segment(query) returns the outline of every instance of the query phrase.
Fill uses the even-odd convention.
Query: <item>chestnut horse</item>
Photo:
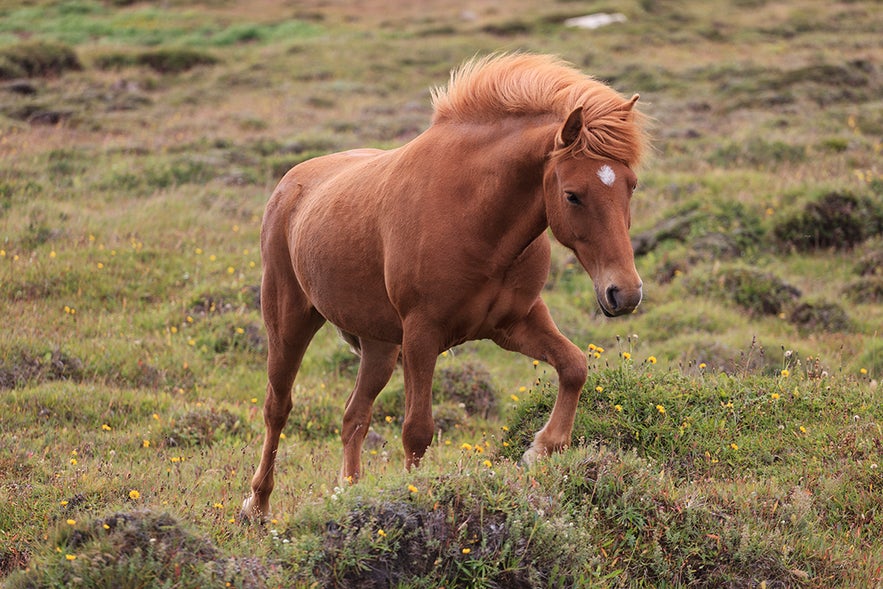
[[[408,143],[393,150],[359,149],[315,158],[293,167],[280,181],[265,210],[261,238],[263,272],[261,302],[268,335],[268,385],[264,408],[266,435],[243,515],[260,519],[268,514],[278,442],[292,406],[291,387],[311,338],[329,320],[361,354],[355,387],[346,403],[341,431],[343,446],[342,479],[354,482],[360,477],[360,456],[375,398],[388,381],[401,356],[405,388],[405,410],[402,434],[406,468],[418,466],[434,436],[430,385],[439,353],[468,340],[491,339],[499,346],[551,364],[559,375],[557,400],[549,418],[523,457],[526,464],[569,445],[578,400],[588,372],[585,354],[560,333],[540,295],[550,268],[550,243],[546,229],[574,253],[592,279],[601,310],[609,317],[632,312],[642,300],[642,287],[629,237],[630,201],[637,180],[632,168],[638,163],[645,141],[641,116],[634,108],[637,94],[630,100],[550,55],[507,54],[473,59],[454,71],[447,87],[433,91],[434,114],[430,128]]]

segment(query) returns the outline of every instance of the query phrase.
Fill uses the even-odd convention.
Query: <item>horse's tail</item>
[[[352,352],[357,356],[361,358],[361,348],[360,339],[356,336],[350,333],[344,331],[338,328],[338,332],[341,337],[349,346]]]

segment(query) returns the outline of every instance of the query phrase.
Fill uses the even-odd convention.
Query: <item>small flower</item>
[[[511,393],[510,398],[513,402],[517,402],[519,401],[519,397],[516,395]]]
[[[224,508],[223,504],[219,502],[215,502],[213,505],[213,508],[218,509],[220,510]]]
[[[377,534],[380,537],[385,537],[387,536],[386,532],[382,529],[378,529]]]
[[[539,361],[538,360],[534,360],[533,362],[533,366],[536,367],[539,365]]]
[[[387,415],[385,418],[386,423],[392,423],[394,419],[393,416]]]
[[[140,492],[137,490],[133,489],[129,491],[128,495],[131,500],[136,501],[141,498],[140,497]]]
[[[631,358],[631,354],[628,352],[622,352],[622,355],[623,359],[628,360]]]
[[[703,362],[704,363],[700,363],[698,367],[699,367],[700,370],[703,370],[707,368],[707,364]]]
[[[787,369],[782,369],[781,372],[781,376],[786,378],[790,376],[790,371]]]
[[[103,529],[108,530],[110,529],[110,525],[106,523],[105,522],[102,526]]]
[[[772,393],[771,395],[771,399],[773,400],[777,400],[780,399],[780,395],[777,393]]]
[[[70,464],[74,466],[77,465],[77,459],[73,458],[70,459]]]
[[[735,443],[731,443],[730,446],[731,449],[735,451],[739,450],[739,446]]]
[[[595,350],[598,354],[600,354],[604,353],[605,349],[603,347],[597,346]]]
[[[868,370],[865,368],[861,368],[859,371],[861,375],[866,375],[868,374]]]
[[[463,548],[462,550],[462,554],[467,555],[471,553],[471,549],[469,548]]]
[[[150,441],[146,439],[145,438],[142,442],[142,447],[145,448],[149,448],[150,446]]]
[[[806,434],[807,432],[807,431],[806,427],[801,425],[799,428],[800,432]]]
[[[59,502],[60,506],[64,507],[64,506],[68,505],[68,501],[67,500],[63,500]]]
[[[487,468],[491,468],[492,466],[492,462],[489,460],[484,460],[483,463]]]
[[[67,519],[66,522],[68,525],[73,526],[76,524],[76,520],[72,519]]]
[[[480,445],[476,445],[474,448],[475,453],[476,453],[480,454],[484,452],[484,448]]]
[[[657,362],[657,358],[654,356],[649,356],[647,359],[647,361],[651,364],[656,364]]]
[[[77,559],[77,556],[72,554],[66,554],[65,558],[66,558],[67,561],[73,561]]]
[[[256,404],[258,402],[258,398],[256,397],[252,397],[250,401],[251,401],[252,404]]]
[[[507,432],[509,431],[509,427],[505,425],[504,425],[501,427],[502,431]]]
[[[623,410],[623,408],[621,404],[616,404],[615,406],[614,404],[614,409],[618,412],[622,412]]]
[[[471,444],[467,443],[463,443],[461,446],[461,449],[468,452],[472,451],[473,448]]]
[[[113,429],[109,425],[105,423],[106,424],[102,424],[101,429],[104,431],[110,431]]]
[[[656,405],[655,407],[658,412],[663,415],[666,413],[666,410],[664,406],[660,405]]]
[[[603,392],[604,389],[603,386],[598,385],[598,386],[595,387],[595,391],[599,393]]]
[[[408,487],[408,491],[412,493],[418,493],[419,491],[419,489],[415,486],[411,484],[409,484]]]

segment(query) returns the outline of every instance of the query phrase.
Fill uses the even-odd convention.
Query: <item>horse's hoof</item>
[[[532,444],[524,453],[521,459],[521,463],[526,467],[530,468],[536,463],[543,454]]]
[[[255,523],[262,524],[265,520],[264,514],[259,510],[255,509],[254,504],[254,497],[253,495],[246,498],[243,502],[240,514],[240,521],[243,523]]]

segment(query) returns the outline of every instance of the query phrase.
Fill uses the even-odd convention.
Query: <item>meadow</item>
[[[0,585],[7,587],[883,587],[883,393],[877,385],[883,372],[883,14],[874,0],[589,1],[409,1],[191,2],[0,0],[0,533]],[[323,328],[311,346],[293,392],[294,407],[280,447],[272,519],[262,525],[237,521],[260,451],[266,346],[259,308],[261,214],[270,192],[286,169],[313,156],[353,147],[399,146],[428,127],[431,94],[465,58],[497,51],[556,53],[625,94],[641,93],[639,105],[653,120],[654,151],[639,171],[631,234],[646,295],[636,314],[607,320],[597,307],[589,278],[568,251],[556,245],[545,297],[562,331],[588,352],[590,369],[570,449],[526,471],[516,463],[555,399],[554,370],[480,341],[459,346],[440,357],[434,386],[436,437],[420,470],[404,473],[400,438],[404,391],[400,370],[378,399],[364,457],[367,476],[357,486],[339,486],[340,420],[358,362],[332,328]],[[627,20],[594,31],[566,27],[565,19],[595,12],[622,12]]]

